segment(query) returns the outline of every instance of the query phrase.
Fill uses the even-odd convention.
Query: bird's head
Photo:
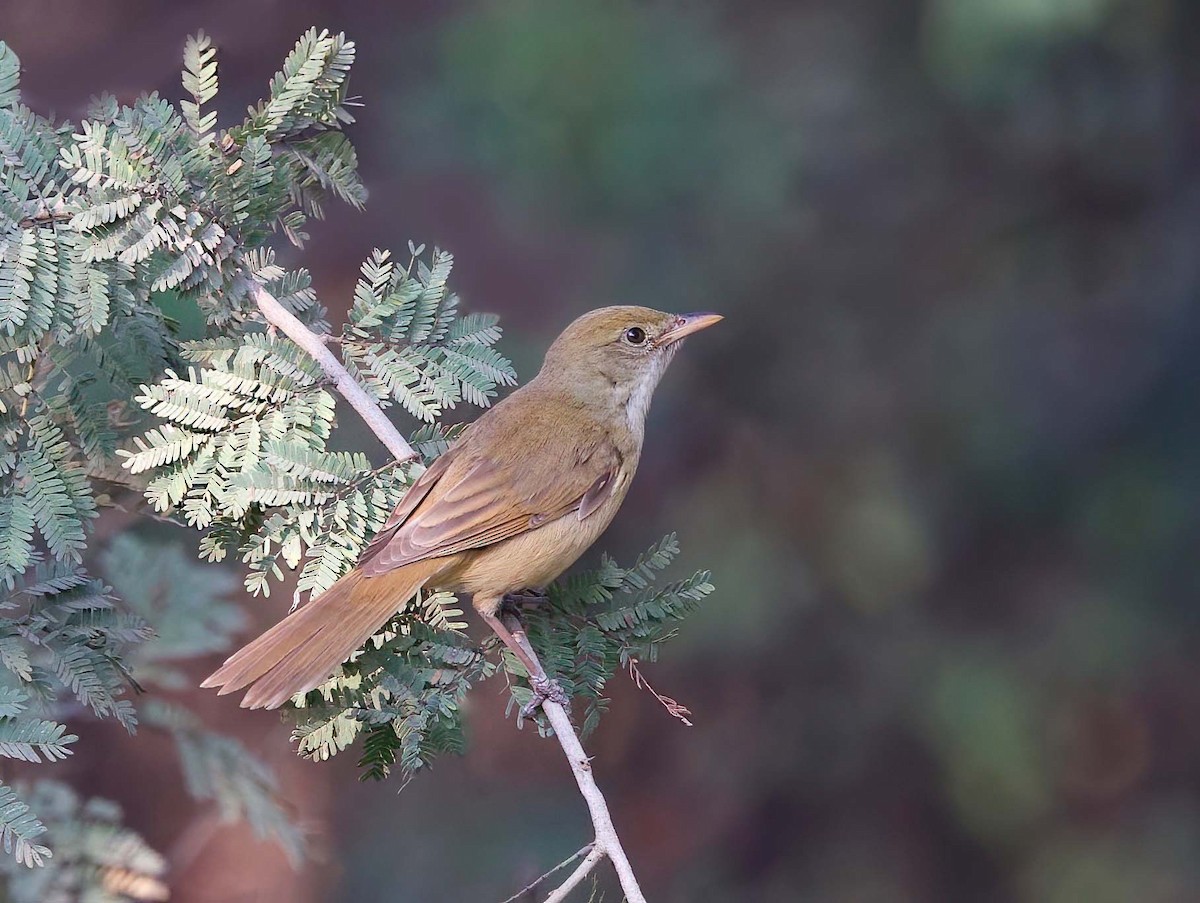
[[[644,418],[653,390],[685,337],[720,321],[723,316],[713,313],[672,314],[640,306],[612,306],[591,311],[572,322],[553,343],[547,353],[540,375],[567,387],[575,387],[590,397],[607,397],[629,407],[631,420]]]

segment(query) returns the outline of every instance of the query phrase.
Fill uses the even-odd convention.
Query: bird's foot
[[[503,598],[501,605],[504,612],[513,614],[519,618],[523,609],[527,607],[543,604],[547,597],[547,593],[543,590],[527,588],[520,591],[506,594]]]
[[[532,717],[545,701],[552,701],[567,709],[569,705],[569,698],[563,689],[556,681],[545,676],[532,676],[529,681],[534,694],[527,703],[522,706],[518,714],[518,725],[528,718]]]

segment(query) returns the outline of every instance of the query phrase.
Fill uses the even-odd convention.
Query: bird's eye
[[[647,337],[645,330],[639,327],[630,327],[624,334],[624,338],[630,345],[641,345],[645,343]]]

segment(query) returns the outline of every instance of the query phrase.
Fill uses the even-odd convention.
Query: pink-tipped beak
[[[657,344],[663,346],[672,344],[689,335],[712,326],[724,319],[722,315],[709,312],[697,312],[678,316],[675,321],[659,338]]]

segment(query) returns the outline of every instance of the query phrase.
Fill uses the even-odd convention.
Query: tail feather
[[[375,577],[366,577],[357,569],[348,573],[320,596],[294,612],[229,658],[222,666],[202,683],[202,687],[219,687],[219,695],[249,687],[241,706],[252,708],[276,708],[296,694],[306,692],[321,684],[413,595],[445,565],[436,559],[418,562]]]

